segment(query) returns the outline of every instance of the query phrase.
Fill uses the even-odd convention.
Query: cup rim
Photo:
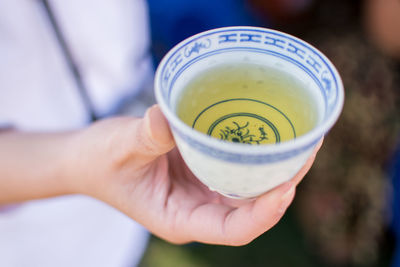
[[[176,129],[181,134],[206,145],[213,148],[231,153],[245,155],[263,155],[289,152],[303,147],[307,147],[319,141],[331,128],[335,123],[339,117],[343,108],[344,102],[344,88],[342,80],[334,64],[320,51],[312,45],[296,37],[286,33],[268,28],[249,26],[231,26],[229,27],[222,27],[213,29],[199,33],[187,38],[176,45],[163,57],[156,70],[154,86],[156,100],[165,116],[172,127]],[[209,136],[193,129],[182,121],[178,117],[169,107],[161,92],[161,70],[171,56],[177,51],[195,39],[217,32],[226,31],[233,31],[244,30],[253,30],[262,31],[266,33],[276,33],[285,37],[296,41],[309,48],[321,57],[326,63],[332,71],[333,75],[337,81],[338,90],[337,101],[329,117],[320,123],[310,131],[298,137],[277,144],[251,145],[239,143],[225,142]]]

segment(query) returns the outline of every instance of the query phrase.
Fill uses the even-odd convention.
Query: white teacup
[[[199,179],[212,190],[233,198],[250,198],[255,197],[292,178],[304,164],[318,142],[329,130],[337,120],[343,107],[344,95],[343,85],[340,76],[331,62],[319,51],[307,43],[293,36],[273,30],[248,26],[220,28],[204,32],[191,37],[176,45],[162,60],[157,70],[155,80],[155,89],[157,101],[170,124],[177,146],[186,164]],[[306,134],[291,140],[271,145],[251,145],[227,142],[216,139],[195,130],[180,120],[176,114],[177,100],[187,84],[200,73],[210,68],[221,64],[243,62],[260,64],[277,69],[288,73],[307,85],[307,89],[316,102],[317,110],[319,119],[316,126]]]

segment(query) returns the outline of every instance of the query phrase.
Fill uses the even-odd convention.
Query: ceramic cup
[[[236,198],[250,198],[255,197],[291,179],[305,163],[318,142],[329,130],[339,117],[344,101],[344,94],[342,81],[337,71],[331,62],[318,50],[304,41],[284,33],[264,28],[239,26],[235,27],[220,28],[200,33],[185,40],[178,44],[164,57],[156,71],[155,82],[156,99],[169,123],[178,148],[184,160],[193,173],[206,185],[212,190],[229,197]],[[177,101],[187,84],[200,73],[218,65],[230,63],[236,64],[242,62],[259,64],[286,72],[293,76],[304,84],[316,103],[318,121],[316,126],[307,133],[292,140],[269,145],[252,145],[222,141],[199,132],[195,130],[180,120],[176,114]]]

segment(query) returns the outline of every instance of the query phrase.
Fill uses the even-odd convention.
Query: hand
[[[70,154],[71,159],[79,159],[74,161],[75,172],[75,191],[93,196],[113,206],[143,225],[156,235],[173,243],[183,243],[194,241],[214,244],[245,245],[272,227],[278,222],[293,199],[296,185],[300,182],[311,166],[322,141],[304,166],[292,180],[251,201],[237,201],[229,199],[209,190],[197,180],[184,163],[175,145],[167,123],[157,106],[153,106],[142,119],[118,118],[102,121],[77,134],[75,143],[79,145],[79,155]]]

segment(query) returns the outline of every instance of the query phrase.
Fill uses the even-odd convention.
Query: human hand
[[[296,186],[308,171],[322,142],[318,146],[305,165],[292,180],[276,188],[253,200],[240,201],[229,199],[209,190],[192,174],[183,161],[175,145],[167,123],[157,105],[148,110],[143,119],[131,118],[114,118],[97,123],[76,135],[77,150],[79,154],[71,153],[70,158],[74,159],[75,172],[71,173],[71,177],[75,177],[71,183],[75,192],[91,195],[113,206],[143,225],[156,235],[173,243],[183,243],[194,241],[214,244],[235,245],[245,245],[275,225],[293,200]]]

